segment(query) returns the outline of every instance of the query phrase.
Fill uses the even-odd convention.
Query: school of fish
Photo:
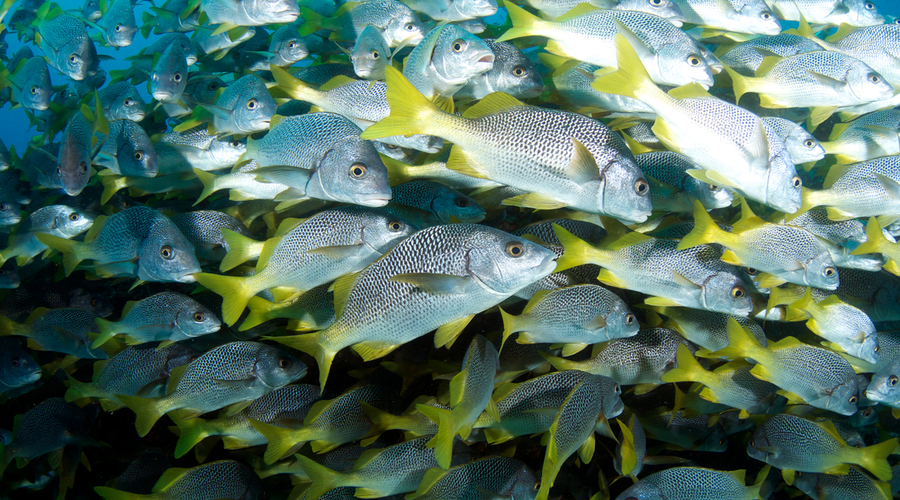
[[[900,497],[900,111],[900,25],[871,0],[164,0],[86,0],[82,6],[32,0],[1,0],[0,5],[0,103],[25,112],[28,131],[0,127],[0,229],[10,236],[0,250],[0,498],[208,499],[673,500],[831,499],[886,500]]]

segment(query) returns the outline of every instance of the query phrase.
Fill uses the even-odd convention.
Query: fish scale
[[[455,500],[479,500],[485,497],[486,492],[509,498],[528,498],[535,493],[536,478],[534,472],[524,463],[518,459],[499,456],[491,456],[449,469],[446,473],[441,473],[438,479],[427,473],[412,499]]]
[[[319,112],[295,117],[287,117],[271,128],[270,132],[260,140],[249,138],[245,158],[255,158],[261,167],[276,165],[288,165],[308,169],[314,169],[319,165],[325,152],[325,144],[329,147],[341,140],[350,137],[359,136],[361,129],[339,114]],[[285,141],[290,141],[298,147],[284,148]]]
[[[778,35],[761,37],[756,39],[741,43],[720,56],[721,61],[735,71],[746,76],[753,76],[768,53],[783,57],[791,56],[803,52],[822,50],[818,44],[804,37],[791,34],[782,33]]]
[[[650,495],[657,495],[668,500],[720,500],[724,498],[739,500],[752,500],[758,497],[760,488],[759,484],[749,487],[744,484],[742,470],[740,475],[733,472],[696,467],[673,467],[647,476],[621,494],[617,499],[634,498],[650,498]]]
[[[880,14],[871,2],[855,0],[767,0],[767,2],[778,15],[780,19],[786,20],[799,21],[802,15],[810,24],[823,24],[835,26],[839,26],[844,23],[855,26],[878,25],[884,23],[884,17]],[[872,9],[865,7],[866,4],[872,5]]]
[[[850,165],[828,188],[816,191],[810,190],[804,192],[804,206],[816,206],[823,205],[839,210],[834,216],[829,209],[829,217],[841,220],[849,218],[889,215],[900,215],[900,156],[886,156]],[[886,182],[878,178],[876,174],[886,177]]]
[[[192,498],[197,496],[200,491],[207,498],[232,498],[244,500],[255,500],[263,498],[265,490],[263,485],[257,474],[248,466],[232,460],[223,460],[205,464],[189,469],[170,468],[162,475],[166,480],[159,489],[154,485],[154,491],[163,498]],[[119,491],[105,486],[96,488],[97,493],[101,495],[111,495]]]
[[[840,39],[833,42],[829,42],[822,40],[812,39],[826,50],[839,52],[855,58],[869,65],[883,76],[893,85],[900,83],[900,70],[895,63],[900,54],[900,24],[884,24],[848,30]]]
[[[708,209],[723,208],[731,205],[733,196],[721,186],[714,186],[692,177],[686,171],[701,168],[686,157],[678,153],[670,151],[659,151],[635,155],[635,161],[644,174],[667,184],[684,193],[687,204],[679,205],[686,210],[690,210],[691,203],[690,198],[697,199]],[[651,190],[651,198],[655,206],[665,201],[657,198],[663,196],[656,190]]]
[[[136,395],[143,388],[151,383],[167,379],[173,369],[188,364],[191,360],[200,355],[200,351],[186,345],[177,343],[159,350],[155,344],[145,344],[127,348],[111,358],[104,364],[101,372],[91,384],[98,390],[109,396],[116,394]],[[82,394],[87,397],[95,394]]]
[[[145,342],[159,340],[180,341],[219,330],[220,323],[213,313],[188,296],[174,292],[160,292],[135,303],[121,320],[115,323],[102,320],[97,323],[102,335],[96,341],[103,341],[117,333],[125,333],[129,338],[129,342]],[[201,318],[198,322],[198,314]]]

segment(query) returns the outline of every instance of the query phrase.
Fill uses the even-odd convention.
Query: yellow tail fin
[[[224,272],[234,268],[245,262],[258,258],[263,248],[265,242],[261,242],[245,236],[228,229],[222,228],[221,233],[229,248],[228,252],[220,265],[220,271]]]
[[[870,217],[870,218],[866,225],[866,231],[867,241],[864,242],[851,252],[851,255],[857,255],[869,253],[881,253],[883,245],[888,242],[884,236],[876,217]]]
[[[422,94],[397,70],[389,66],[385,70],[387,86],[386,94],[391,112],[389,116],[370,126],[359,136],[363,139],[374,139],[396,135],[433,134],[437,126],[435,118],[444,116],[454,117],[444,112]]]
[[[99,334],[90,347],[94,350],[104,344],[118,333],[116,330],[116,323],[99,317],[94,319],[99,330]]]
[[[503,347],[510,335],[512,335],[515,331],[515,325],[517,316],[511,314],[507,312],[499,307],[504,326],[504,330],[502,335],[502,339],[500,349],[502,352]]]
[[[192,170],[203,185],[203,190],[192,206],[195,206],[213,193],[218,190],[215,180],[218,176],[214,174],[195,168]]]
[[[257,296],[254,296],[249,299],[248,306],[250,311],[244,321],[240,326],[239,331],[244,331],[277,317],[271,313],[279,309],[277,304]]]
[[[892,454],[898,445],[898,439],[894,438],[878,444],[859,449],[860,455],[858,464],[870,472],[881,481],[890,481],[892,476],[891,466],[886,459],[891,454]]]
[[[708,377],[709,373],[701,366],[694,356],[684,344],[679,344],[676,353],[677,366],[666,372],[660,379],[665,382],[679,382],[688,381],[699,382],[707,386]]]
[[[69,240],[45,233],[34,233],[34,236],[42,243],[47,246],[64,254],[63,261],[66,276],[69,276],[75,268],[86,256],[81,255],[84,248],[89,247],[89,244],[81,243],[75,241]]]
[[[547,22],[521,8],[508,2],[504,3],[512,25],[512,26],[496,40],[498,42],[518,38],[540,34],[540,28]]]
[[[265,463],[269,465],[297,451],[307,440],[298,440],[295,435],[298,429],[291,429],[279,427],[250,418],[249,421],[254,428],[267,439],[268,443],[264,456]]]
[[[715,357],[732,359],[743,358],[752,358],[760,363],[759,353],[766,350],[753,335],[748,332],[733,318],[729,318],[727,324],[727,330],[729,342],[729,346],[707,354],[703,354],[703,357],[715,358]]]
[[[590,255],[596,253],[597,249],[588,243],[574,235],[563,227],[553,223],[553,229],[559,240],[565,249],[564,253],[557,261],[555,272],[563,271],[587,263],[591,262]]]
[[[732,235],[718,227],[701,203],[695,200],[694,203],[694,229],[684,237],[677,247],[678,250],[688,249],[698,245],[712,243],[724,243],[723,240],[729,241]]]
[[[270,69],[275,80],[281,89],[294,99],[314,103],[321,100],[321,96],[325,93],[313,88],[306,83],[296,78],[282,68],[273,65]]]
[[[259,291],[251,289],[248,285],[248,278],[209,274],[210,273],[199,273],[194,275],[195,279],[203,286],[220,295],[223,299],[222,309],[223,319],[229,326],[234,324],[240,317],[248,302],[253,295]]]
[[[302,468],[308,475],[312,483],[305,493],[305,498],[309,500],[313,500],[317,499],[326,493],[336,488],[341,486],[342,473],[330,469],[320,464],[305,456],[298,455],[297,458]]]
[[[666,94],[655,85],[636,52],[624,36],[616,33],[615,37],[618,71],[597,77],[591,85],[596,90],[600,92],[631,97],[643,100],[650,95]]]
[[[269,340],[273,340],[311,355],[316,358],[318,365],[319,371],[320,391],[324,389],[336,351],[327,348],[322,341],[323,333],[329,330],[323,330],[323,331],[310,334],[291,336],[263,337]]]
[[[203,424],[207,421],[199,418],[180,419],[173,415],[172,419],[180,430],[180,435],[176,445],[174,454],[175,458],[179,458],[183,456],[204,439],[210,435],[207,428]]]
[[[724,68],[732,80],[733,89],[735,97],[735,104],[739,103],[741,96],[749,91],[752,92],[749,88],[749,78],[738,73],[726,65]]]
[[[136,396],[122,395],[116,395],[114,396],[136,413],[136,418],[135,427],[139,436],[142,437],[146,436],[156,422],[162,415],[158,408],[156,399],[146,398]]]
[[[433,447],[435,451],[435,457],[440,467],[445,470],[449,468],[452,456],[453,439],[456,433],[451,411],[422,404],[417,404],[416,409],[438,425],[438,431],[435,435],[426,445],[428,447]]]

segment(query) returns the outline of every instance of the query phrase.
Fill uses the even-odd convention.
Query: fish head
[[[158,171],[158,156],[149,138],[138,125],[134,126],[141,131],[125,138],[121,143],[116,155],[120,170],[123,175],[139,177],[155,177]]]
[[[858,411],[858,406],[860,390],[859,385],[859,379],[855,376],[848,377],[848,379],[822,394],[820,404],[816,404],[810,400],[810,404],[847,416],[852,415]]]
[[[652,211],[652,206],[650,196],[650,185],[633,159],[623,156],[619,156],[600,168],[600,183],[597,195],[597,209],[601,212],[629,222],[639,223],[646,221]]]
[[[853,61],[846,76],[849,91],[861,101],[868,102],[877,101],[893,97],[896,92],[883,76],[861,61]]]
[[[481,286],[496,294],[503,295],[512,294],[524,287],[551,274],[556,266],[556,254],[550,250],[527,240],[509,234],[499,230],[478,229],[465,241],[466,270]]]
[[[471,19],[474,18],[485,17],[494,15],[498,9],[498,5],[496,0],[455,0],[452,5],[459,13]]]
[[[800,164],[819,160],[825,157],[825,149],[816,138],[802,127],[796,126],[784,140],[792,161],[796,164]]]
[[[273,389],[281,387],[304,377],[307,371],[307,366],[298,359],[282,350],[268,345],[263,345],[258,352],[254,367],[255,375],[265,384]]]
[[[297,20],[299,13],[299,6],[296,0],[245,0],[240,3],[249,18],[254,20],[261,25],[273,23],[291,23]]]
[[[384,68],[387,64],[391,54],[386,41],[378,28],[373,25],[367,25],[358,38],[351,52],[350,57],[354,68],[354,72],[361,78],[370,79],[383,78],[384,73]]]
[[[213,104],[220,89],[227,87],[227,84],[220,78],[215,75],[197,75],[193,76],[189,79],[188,84],[185,89],[185,93],[190,95],[191,99],[198,103],[209,104]]]
[[[311,52],[302,37],[296,36],[280,40],[269,47],[269,51],[277,54],[273,59],[278,61],[276,65],[283,66],[288,66],[293,64],[308,57]]]
[[[615,500],[665,500],[669,497],[659,486],[648,481],[640,481],[627,489],[618,496]]]
[[[89,229],[93,223],[93,218],[73,208],[63,205],[58,205],[59,209],[54,219],[53,225],[55,230],[67,238],[73,237]]]
[[[485,40],[495,55],[493,68],[482,76],[487,80],[486,85],[488,87],[476,93],[475,98],[481,98],[494,91],[501,91],[520,99],[525,99],[539,96],[544,90],[543,80],[532,62],[516,47],[510,43]]]
[[[900,400],[900,358],[875,373],[872,378],[865,391],[866,398],[871,401],[891,406],[897,405]]]
[[[238,98],[232,109],[232,122],[235,132],[248,133],[267,130],[277,108],[277,104],[271,96],[262,80],[254,75],[247,75],[234,82],[226,91],[234,89],[238,94]]]
[[[879,13],[877,7],[873,1],[869,0],[845,0],[844,4],[848,7],[850,11],[847,16],[854,20],[851,25],[861,27],[879,25],[885,23],[885,17]]]
[[[606,337],[611,338],[624,338],[636,335],[640,331],[640,326],[636,317],[624,301],[619,300],[610,308],[606,318],[608,332]]]
[[[712,273],[700,286],[700,300],[706,309],[740,316],[747,316],[753,309],[752,301],[746,285],[737,272],[723,271]]]
[[[685,183],[685,190],[689,197],[696,199],[708,210],[719,208],[725,208],[731,206],[733,199],[733,194],[723,187],[701,181],[690,176]]]
[[[144,108],[146,104],[136,89],[133,85],[129,85],[129,89],[116,97],[109,106],[109,113],[108,120],[126,119],[137,122],[142,120],[145,116],[145,112]]]
[[[877,334],[874,325],[867,315],[857,310],[860,314],[848,315],[845,318],[846,324],[855,327],[858,333],[852,340],[860,342],[853,344],[852,350],[848,350],[848,353],[871,364],[877,364],[879,360],[879,355],[880,347]]]
[[[432,78],[437,77],[443,82],[436,87],[455,87],[456,91],[463,86],[473,77],[487,72],[493,67],[495,56],[489,46],[478,37],[453,24],[448,24],[443,26],[431,55],[430,70],[434,72]]]
[[[83,80],[87,75],[92,63],[94,51],[91,40],[83,38],[75,38],[64,43],[59,49],[56,55],[57,67],[59,70],[74,80]]]
[[[0,340],[0,383],[12,388],[24,386],[35,382],[40,379],[41,373],[40,367],[31,356],[26,351],[22,349],[16,337],[8,337]]]
[[[225,165],[234,164],[238,162],[241,156],[245,153],[247,148],[245,140],[236,139],[232,137],[227,139],[217,138],[210,143],[208,150],[215,163],[219,165]]]
[[[135,33],[139,30],[134,21],[133,11],[130,13],[131,17],[130,21],[124,18],[117,20],[111,20],[105,31],[106,37],[110,46],[117,47],[125,47],[132,44]]]
[[[438,194],[432,202],[431,206],[432,212],[437,214],[443,224],[450,223],[452,216],[462,222],[472,223],[476,223],[481,221],[485,218],[486,212],[475,200],[451,188],[442,186]]]
[[[802,279],[810,286],[830,290],[836,290],[840,283],[838,271],[832,260],[830,253],[826,251],[814,256],[802,265],[803,269],[803,274]]]
[[[193,247],[173,223],[160,215],[158,220],[154,221],[149,235],[142,244],[138,256],[138,277],[144,281],[159,282],[180,282],[187,283],[196,281],[192,275],[201,271],[198,260],[195,255]]]
[[[74,307],[84,309],[89,311],[100,317],[107,317],[113,313],[114,307],[112,303],[105,297],[103,293],[85,290],[81,290],[80,292],[73,295],[69,298],[68,307]],[[110,288],[109,293],[112,293]]]
[[[27,30],[31,27],[36,19],[36,12],[25,8],[19,8],[11,15],[9,22],[9,27],[18,31]]]
[[[190,338],[200,336],[218,331],[221,327],[221,323],[217,317],[208,309],[195,301],[183,301],[175,315],[175,329],[179,331],[185,336]]]
[[[723,426],[717,422],[716,424],[708,428],[705,436],[696,443],[695,451],[722,452],[728,449],[728,440]]]
[[[334,143],[324,154],[307,186],[307,195],[319,199],[339,201],[373,207],[385,206],[391,198],[391,190],[388,180],[387,169],[370,141],[364,140],[355,135],[350,135]]]
[[[83,114],[77,111],[69,121],[63,133],[56,167],[56,172],[59,177],[62,188],[69,196],[77,196],[86,185],[90,177],[91,153],[91,128]]]
[[[27,72],[25,80],[22,86],[20,97],[20,104],[25,108],[40,111],[48,109],[53,92],[52,85],[45,61],[41,58],[33,58],[26,63],[22,70]]]
[[[765,463],[772,463],[768,460],[777,460],[781,454],[780,446],[771,440],[768,434],[768,429],[772,419],[771,418],[762,425],[759,425],[748,443],[747,452],[750,457],[761,461]]]
[[[423,40],[426,31],[424,26],[419,18],[411,12],[407,13],[398,9],[398,15],[393,17],[384,28],[382,34],[389,47],[408,46],[415,46]]]
[[[801,194],[802,180],[797,174],[794,164],[788,157],[787,151],[782,144],[780,153],[770,157],[766,180],[766,204],[787,214],[794,214],[801,206]],[[773,144],[770,140],[770,152]]]
[[[361,238],[363,243],[378,255],[382,255],[398,243],[409,236],[418,231],[418,227],[403,219],[386,212],[374,211],[373,216],[365,218],[361,229]]]
[[[17,224],[21,221],[20,208],[20,204],[11,200],[0,200],[0,225],[4,226]]]
[[[678,86],[695,82],[707,88],[714,84],[713,73],[694,42],[689,44],[673,45],[662,46],[655,56],[656,68],[653,77],[659,79],[660,83]]]
[[[737,13],[745,30],[750,33],[766,35],[779,35],[781,32],[781,26],[779,20],[769,8],[765,2],[746,2]]]
[[[18,288],[21,283],[20,279],[15,268],[10,268],[6,269],[0,269],[0,289],[11,289]]]
[[[183,51],[179,43],[170,43],[153,66],[150,77],[149,90],[154,99],[160,102],[174,103],[179,100],[186,87],[188,79],[188,70]]]
[[[615,380],[610,377],[602,375],[591,375],[586,379],[597,385],[601,400],[601,406],[604,416],[608,419],[614,418],[620,415],[624,409],[624,404],[621,398],[622,391],[620,386]]]

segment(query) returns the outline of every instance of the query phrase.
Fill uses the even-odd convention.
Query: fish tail
[[[321,15],[314,11],[306,7],[300,6],[300,14],[303,18],[304,22],[299,31],[300,36],[306,36],[311,34],[324,28],[326,19]]]
[[[750,85],[751,79],[733,70],[727,66],[724,66],[726,71],[732,79],[733,90],[735,97],[735,103],[739,103],[741,96],[750,91]]]
[[[311,355],[316,358],[319,370],[320,390],[324,389],[336,351],[329,348],[322,342],[323,333],[329,330],[322,331],[309,334],[291,336],[267,337],[267,339],[274,340],[290,347]]]
[[[579,364],[579,362],[574,361],[559,357],[553,356],[543,352],[538,353],[545,358],[556,370],[561,371],[576,369]]]
[[[272,66],[270,70],[278,86],[294,99],[312,103],[316,103],[324,92],[315,89],[305,82],[295,77],[280,67]]]
[[[33,234],[40,242],[48,247],[58,251],[64,254],[63,261],[66,276],[69,276],[78,264],[85,258],[79,250],[84,247],[84,243],[80,243],[76,241],[69,240],[45,233],[39,233],[37,232]]]
[[[540,28],[545,21],[517,6],[508,2],[505,4],[512,26],[498,38],[497,42],[539,34]]]
[[[434,437],[426,443],[426,447],[433,447],[435,451],[435,457],[438,464],[444,470],[449,469],[452,456],[452,450],[455,427],[451,412],[450,410],[443,409],[421,404],[417,404],[416,409],[421,413],[438,425],[438,430]]]
[[[870,472],[881,481],[891,481],[892,473],[891,467],[887,461],[887,457],[892,454],[898,445],[898,439],[894,438],[878,444],[859,449],[859,457],[856,463]]]
[[[265,437],[268,443],[264,456],[265,463],[269,465],[294,452],[300,448],[306,441],[298,441],[293,435],[295,430],[276,426],[250,418],[249,421],[254,428]]]
[[[680,382],[687,381],[698,382],[707,385],[708,378],[707,376],[709,372],[702,367],[685,345],[679,344],[677,348],[676,357],[677,365],[665,373],[661,378],[663,382]]]
[[[857,255],[871,253],[881,253],[883,246],[887,241],[882,232],[880,225],[875,217],[871,217],[866,225],[866,231],[867,241],[863,242],[855,249],[851,253],[851,255]]]
[[[650,92],[662,93],[654,83],[639,57],[634,49],[622,34],[615,34],[618,71],[613,72],[596,78],[591,84],[592,88],[601,92],[619,95],[641,99]]]
[[[811,295],[811,288],[807,287],[805,294],[800,298],[787,306],[785,319],[788,321],[799,321],[811,318],[811,313],[818,305]]]
[[[395,428],[394,423],[396,416],[392,414],[375,407],[368,403],[364,402],[360,402],[360,406],[367,417],[373,424],[366,436],[367,438],[379,435],[382,433]]]
[[[332,470],[320,464],[305,456],[299,455],[297,458],[302,468],[308,475],[312,483],[306,491],[304,499],[309,500],[315,500],[324,494],[340,486],[343,475],[342,473]]]
[[[231,230],[222,228],[221,233],[228,247],[228,251],[220,265],[220,271],[224,272],[234,268],[243,263],[259,257],[265,242],[260,242]]]
[[[734,359],[745,357],[755,358],[754,354],[765,349],[754,336],[749,333],[733,318],[729,318],[727,324],[727,331],[729,342],[728,346],[713,352],[703,354],[704,357],[716,357]]]
[[[767,464],[759,471],[756,480],[754,484],[749,487],[750,493],[749,498],[765,498],[760,494],[760,490],[761,490],[768,476],[771,469],[771,465]]]
[[[137,396],[121,395],[114,396],[136,413],[135,427],[139,436],[143,437],[147,435],[157,421],[163,414],[160,410],[157,399],[147,398]]]
[[[250,311],[238,330],[244,331],[259,325],[274,318],[273,313],[278,309],[277,304],[257,296],[254,296],[249,299],[248,306]]]
[[[143,495],[133,493],[104,486],[97,486],[93,489],[98,495],[106,500],[135,500],[141,498]]]
[[[370,126],[359,136],[363,139],[375,139],[389,136],[422,134],[433,135],[436,127],[433,123],[436,118],[446,114],[432,102],[428,99],[397,70],[389,66],[385,70],[387,86],[386,95],[391,111],[389,116]]]
[[[504,330],[502,335],[502,339],[500,349],[501,352],[508,338],[516,331],[515,327],[517,316],[511,314],[507,312],[501,308],[499,308],[500,310],[504,326]]]
[[[258,290],[250,289],[247,278],[212,274],[208,273],[199,273],[194,275],[197,282],[221,296],[223,300],[222,309],[223,320],[230,326],[236,322],[245,308],[250,299]]]
[[[150,13],[145,11],[142,15],[142,25],[140,29],[142,36],[146,39],[149,35],[154,25],[158,23],[155,16]]]
[[[95,391],[91,390],[94,388],[93,384],[89,382],[81,382],[74,378],[69,374],[67,372],[69,387],[64,396],[65,402],[71,402],[80,399],[91,397]]]
[[[99,331],[99,336],[94,341],[91,346],[93,350],[104,344],[118,333],[115,328],[116,323],[99,317],[94,319]]]
[[[677,250],[682,250],[709,243],[720,243],[723,239],[722,234],[729,234],[719,228],[708,213],[698,201],[694,201],[694,229],[688,233],[677,246]]]
[[[827,200],[827,195],[824,194],[828,192],[828,189],[818,190],[814,190],[803,187],[801,189],[801,206],[794,214],[785,214],[785,221],[788,222],[801,215],[813,208],[821,205]]]
[[[29,330],[23,325],[15,322],[3,315],[0,315],[0,336],[18,335],[23,336],[26,334],[26,330]]]
[[[172,414],[172,419],[178,427],[180,431],[180,435],[176,445],[174,454],[175,458],[179,458],[183,456],[201,441],[210,435],[208,430],[204,425],[205,419],[195,418],[182,419]]]
[[[591,245],[573,234],[561,226],[553,223],[553,229],[560,242],[564,247],[564,253],[557,261],[557,265],[554,272],[558,272],[572,268],[589,262],[589,255],[597,250]]]
[[[202,184],[204,188],[193,205],[195,206],[213,193],[218,190],[216,183],[217,175],[194,168],[193,171]]]
[[[103,188],[100,199],[102,204],[106,204],[112,197],[115,193],[124,188],[127,187],[127,178],[123,176],[112,174],[114,175],[107,175],[101,176],[101,181]]]

